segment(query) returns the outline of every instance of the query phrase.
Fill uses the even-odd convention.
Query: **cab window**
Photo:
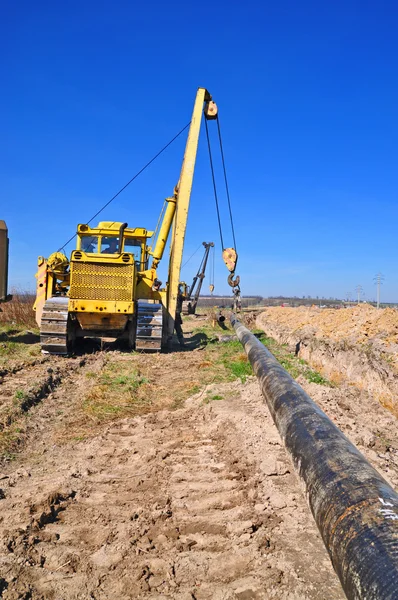
[[[138,269],[144,268],[141,262],[141,253],[142,241],[138,239],[124,238],[124,252],[130,253],[134,255],[134,260],[135,264]]]
[[[98,238],[95,236],[85,236],[81,238],[80,248],[83,252],[90,253],[97,253],[98,251]]]
[[[119,253],[119,239],[118,237],[114,237],[104,236],[101,241],[101,253],[113,254],[118,253]]]
[[[124,251],[133,254],[135,258],[135,261],[140,261],[141,257],[141,242],[138,240],[125,238],[124,243]]]

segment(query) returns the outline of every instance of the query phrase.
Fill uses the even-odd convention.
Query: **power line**
[[[141,174],[172,144],[189,126],[190,122],[182,128],[158,153],[137,172],[108,202],[106,202],[100,210],[95,213],[87,223],[88,225],[119,195]],[[62,250],[75,238],[75,233],[64,245],[60,247],[58,251]]]

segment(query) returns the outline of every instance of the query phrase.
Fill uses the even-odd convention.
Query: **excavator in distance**
[[[200,264],[198,272],[194,278],[191,286],[187,287],[186,298],[182,304],[182,315],[191,315],[196,314],[196,309],[202,286],[205,275],[208,259],[211,248],[214,248],[214,243],[212,242],[207,243],[203,242],[205,249],[204,255]],[[212,292],[215,289],[212,281],[210,287]]]
[[[199,87],[196,97],[179,180],[172,196],[165,199],[166,206],[154,247],[148,244],[154,232],[141,227],[130,227],[124,222],[101,222],[95,227],[80,223],[77,228],[77,242],[69,260],[61,251],[51,254],[48,259],[39,256],[38,263],[35,309],[37,322],[40,327],[40,337],[42,350],[51,354],[70,354],[77,340],[84,337],[110,337],[127,339],[130,348],[140,351],[159,351],[168,345],[173,335],[179,289],[181,265],[191,191],[202,115],[208,120],[217,119],[217,107],[208,91]],[[157,276],[157,270],[165,250],[171,230],[171,241],[167,284],[162,288]]]

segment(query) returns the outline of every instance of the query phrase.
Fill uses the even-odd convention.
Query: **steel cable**
[[[215,264],[215,246],[213,246],[211,250],[212,255],[211,262],[211,274],[210,285],[214,285]],[[211,294],[213,294],[213,291],[211,291]]]
[[[217,214],[219,229],[220,236],[222,249],[224,250],[224,244],[223,240],[221,223],[219,207],[218,200],[216,184],[212,157],[210,141],[207,122],[205,118],[205,124],[207,140],[212,177],[215,199]]]
[[[190,122],[182,128],[158,153],[137,172],[116,194],[86,223],[89,224],[119,195],[141,174],[171,145],[190,125]],[[64,244],[57,250],[59,251],[63,250],[74,238],[75,234]]]
[[[195,251],[182,266],[181,269],[183,269],[189,262],[193,257],[199,250],[201,248],[202,244],[201,243]]]
[[[232,233],[234,245],[235,250],[237,251],[235,235],[232,213],[230,198],[229,189],[226,171],[224,155],[223,148],[221,132],[219,118],[218,116],[217,121],[218,132],[220,147],[224,176],[228,205],[229,210]]]

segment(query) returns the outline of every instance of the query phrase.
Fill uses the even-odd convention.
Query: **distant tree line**
[[[348,301],[332,297],[327,298],[318,296],[314,297],[309,295],[305,296],[282,296],[284,295],[264,297],[257,295],[251,296],[242,296],[242,307],[279,306],[293,307],[304,306],[317,306],[323,308],[340,308],[355,305],[356,301]],[[199,296],[198,305],[202,307],[224,307],[228,308],[232,306],[233,302],[233,296],[232,295],[213,295]],[[396,307],[396,303],[381,303],[380,307]],[[373,306],[376,306],[375,302],[368,301],[367,303]]]
[[[198,300],[198,307],[211,307],[215,306],[220,307],[230,307],[233,303],[233,295],[226,296],[216,295],[210,296],[200,296]],[[262,305],[263,300],[264,300],[262,296],[242,296],[241,299],[242,307]]]

